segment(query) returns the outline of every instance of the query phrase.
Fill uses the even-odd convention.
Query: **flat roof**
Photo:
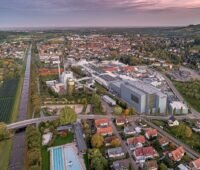
[[[182,109],[180,108],[184,109],[188,109],[188,107],[183,103],[179,101],[172,101],[174,102],[170,103],[171,107],[178,109]]]
[[[132,81],[128,81],[128,80],[123,84],[128,85],[134,89],[138,89],[138,90],[143,92],[145,93],[152,94],[156,94],[160,96],[166,96],[165,94],[161,92],[158,88],[155,87],[140,80]]]

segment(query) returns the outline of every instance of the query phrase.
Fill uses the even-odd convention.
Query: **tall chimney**
[[[59,79],[60,77],[61,72],[60,69],[60,63],[58,63],[58,69]]]

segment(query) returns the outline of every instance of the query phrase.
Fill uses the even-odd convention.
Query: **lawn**
[[[195,132],[192,132],[191,138],[190,136],[189,138],[185,136],[185,133],[180,134],[180,132],[184,132],[186,130],[182,129],[183,130],[179,129],[181,124],[182,125],[187,126],[189,126],[184,122],[180,122],[180,124],[178,127],[169,127],[165,125],[167,124],[163,121],[158,120],[154,120],[151,122],[158,126],[163,126],[165,131],[172,135],[173,136],[177,138],[181,141],[189,146],[199,153],[200,153],[200,143],[199,145],[200,138],[200,134]]]
[[[74,134],[72,133],[68,133],[66,137],[62,137],[57,135],[53,142],[53,145],[52,143],[51,147],[56,146],[63,145],[68,143],[72,143],[74,139]],[[50,152],[48,151],[48,147],[46,146],[42,146],[41,150],[42,156],[42,170],[45,170],[50,169]]]
[[[187,102],[188,104],[199,112],[200,112],[200,101],[199,97],[200,93],[200,81],[186,82],[181,82],[173,81],[173,83],[177,89],[181,94]]]
[[[89,160],[87,154],[84,154],[83,159],[84,157],[84,161],[86,168],[86,170],[89,170]]]
[[[10,155],[11,147],[12,142],[10,138],[9,140],[5,140],[0,142],[0,156],[1,154],[0,163],[0,169],[3,170],[7,170],[8,168],[9,159]]]

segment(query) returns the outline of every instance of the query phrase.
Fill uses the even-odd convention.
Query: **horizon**
[[[29,28],[30,27],[166,27],[183,26],[193,24],[200,24],[200,1],[194,0],[189,1],[185,0],[178,1],[174,0],[126,0],[122,2],[121,0],[50,0],[37,0],[33,1],[29,0],[0,0],[0,28],[21,27]]]

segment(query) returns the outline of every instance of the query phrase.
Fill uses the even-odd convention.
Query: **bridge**
[[[80,82],[86,80],[93,80],[93,78],[91,77],[82,77],[84,78],[77,79],[76,82]]]
[[[37,118],[29,119],[21,121],[20,121],[13,123],[7,125],[7,127],[9,130],[16,129],[24,128],[28,126],[28,125],[37,124],[42,123],[40,122],[52,121],[57,119],[59,117],[57,116],[47,116],[49,117],[45,117]]]
[[[7,128],[10,130],[18,129],[27,127],[28,126],[34,124],[38,124],[42,122],[51,121],[58,119],[58,116],[45,116],[45,117],[29,119],[21,121],[20,121],[13,123],[7,125]],[[99,119],[103,118],[114,119],[118,117],[120,116],[112,115],[99,115],[87,114],[89,115],[78,114],[78,119]],[[148,120],[148,119],[157,120],[155,119],[162,120],[168,120],[169,118],[169,116],[160,116],[136,115],[132,115],[134,116],[129,116],[129,120],[134,120],[144,118]],[[190,117],[187,115],[185,116],[176,116],[174,117],[178,120],[188,119],[192,119],[192,117]]]

